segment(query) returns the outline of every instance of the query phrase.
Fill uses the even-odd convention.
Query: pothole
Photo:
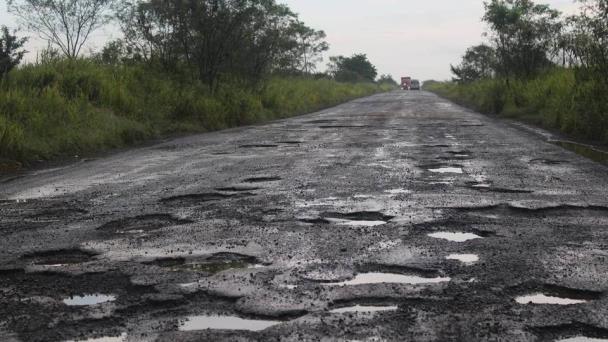
[[[209,202],[226,200],[236,198],[241,198],[249,196],[253,196],[253,194],[247,193],[242,192],[237,194],[230,194],[224,193],[217,192],[213,193],[209,193],[191,194],[170,197],[161,200],[162,203],[169,204],[181,204],[186,205]]]
[[[597,149],[591,146],[577,143],[568,141],[549,141],[552,143],[574,152],[580,155],[592,160],[603,164],[608,166],[608,152]]]
[[[69,306],[92,306],[104,303],[116,301],[116,297],[114,295],[96,294],[88,294],[90,295],[77,296],[73,296],[69,298],[63,299],[63,303]]]
[[[236,186],[232,186],[230,187],[223,187],[214,189],[217,191],[224,192],[250,192],[260,190],[260,188],[256,187]]]
[[[273,182],[282,180],[282,178],[278,177],[253,177],[243,180],[244,183],[260,183]]]
[[[152,215],[145,215],[108,222],[97,229],[97,230],[121,234],[130,234],[156,230],[167,227],[183,225],[193,223],[190,220],[180,219],[168,214],[156,214]]]
[[[459,261],[465,264],[466,265],[471,265],[477,263],[480,259],[478,255],[474,254],[452,254],[446,257],[447,260],[452,260]]]
[[[189,316],[179,327],[179,331],[186,331],[215,330],[231,330],[252,331],[256,332],[284,323],[280,321],[246,319],[236,316],[204,315],[198,316]]]
[[[460,167],[440,167],[438,168],[432,168],[428,169],[430,172],[435,173],[439,173],[444,174],[448,173],[457,174],[463,174],[464,172],[462,168]]]
[[[576,336],[578,337],[574,337],[563,339],[558,340],[555,342],[608,342],[608,339],[600,338],[595,338],[580,336]]]
[[[552,326],[532,327],[531,330],[540,337],[544,341],[569,342],[601,342],[608,341],[608,329],[602,328],[579,322],[574,322],[572,323]]]
[[[472,240],[478,239],[482,239],[482,236],[477,235],[472,233],[454,232],[440,232],[436,233],[428,234],[428,236],[433,238],[447,240],[453,242],[460,242],[458,243],[466,242]]]
[[[411,285],[424,284],[433,284],[447,282],[451,281],[451,278],[447,277],[443,277],[427,278],[419,276],[390,273],[364,273],[356,275],[353,279],[347,281],[332,283],[327,283],[322,285],[329,286],[347,286],[371,284],[407,284]]]
[[[390,222],[395,217],[378,212],[362,212],[342,213],[328,212],[322,214],[321,217],[312,219],[300,219],[301,222],[312,224],[333,224],[349,226],[366,226],[370,227],[384,225]]]
[[[281,141],[278,143],[283,144],[292,145],[296,145],[303,144],[303,142],[301,141]]]
[[[54,266],[74,264],[84,263],[89,261],[97,255],[96,253],[75,249],[68,249],[64,250],[60,250],[37,252],[24,255],[19,260],[36,265],[50,266]]]
[[[534,159],[530,160],[530,164],[534,164],[553,165],[558,165],[566,163],[565,161],[560,160],[544,159],[540,158],[538,159]]]
[[[353,306],[330,310],[331,313],[371,313],[391,311],[397,311],[399,306],[368,306],[357,305]]]
[[[587,302],[587,300],[558,297],[546,295],[542,293],[538,293],[529,295],[517,297],[515,300],[518,303],[524,305],[530,304],[545,305],[573,305],[582,304]]]
[[[182,271],[201,272],[211,274],[215,274],[229,270],[259,268],[266,267],[266,265],[262,264],[256,257],[232,253],[218,253],[203,259],[171,258],[167,258],[157,259],[153,261],[147,262],[145,264],[158,266],[175,272]]]
[[[244,145],[240,145],[239,148],[274,148],[279,147],[278,145],[274,144],[246,144]]]
[[[109,336],[94,338],[90,338],[82,340],[70,340],[67,342],[122,342],[127,341],[127,337],[128,337],[127,333],[123,333],[119,336]]]

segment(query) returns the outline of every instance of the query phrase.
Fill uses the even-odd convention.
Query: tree
[[[26,28],[38,34],[45,40],[60,49],[65,56],[71,59],[78,57],[82,48],[93,32],[109,22],[111,18],[111,10],[114,0],[8,0],[8,8],[10,12],[15,14]]]
[[[365,54],[355,54],[351,57],[340,56],[330,57],[330,61],[329,70],[335,79],[341,82],[358,82],[362,81],[371,82],[375,81],[377,74],[377,68],[370,62]]]
[[[469,83],[478,80],[492,77],[494,69],[496,66],[496,53],[493,48],[484,44],[474,46],[468,49],[462,58],[462,62],[457,66],[451,65],[451,70],[455,75],[454,81],[460,83]]]
[[[381,85],[386,84],[386,85],[395,86],[395,87],[399,86],[399,83],[396,82],[391,75],[385,74],[387,75],[381,75],[378,80],[377,83]]]
[[[28,39],[26,38],[19,38],[12,34],[6,26],[2,26],[0,30],[2,34],[0,37],[0,76],[4,77],[9,72],[18,65],[27,51],[21,49]]]
[[[490,36],[496,51],[497,62],[495,71],[500,75],[506,77],[529,78],[552,64],[550,56],[555,51],[562,25],[560,21],[560,12],[552,9],[547,5],[538,5],[530,0],[492,0],[488,2],[484,2],[485,12],[483,19],[490,27]]]

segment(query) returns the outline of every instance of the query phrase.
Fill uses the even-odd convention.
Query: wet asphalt
[[[272,123],[182,138],[52,170],[39,171],[0,183],[0,341],[61,341],[103,338],[108,341],[557,341],[575,337],[608,338],[608,168],[547,142],[545,135],[464,109],[427,92],[394,92],[361,99],[319,112]],[[540,296],[549,304],[534,303]]]

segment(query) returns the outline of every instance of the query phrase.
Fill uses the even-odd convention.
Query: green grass
[[[508,83],[502,79],[489,79],[462,85],[450,82],[434,83],[425,88],[462,105],[487,114],[494,114],[523,121],[552,129],[558,130],[572,136],[602,143],[608,143],[608,102],[605,97],[608,93],[605,89],[596,82],[589,80],[585,81],[577,80],[575,70],[556,68],[532,80],[512,80]]]
[[[0,84],[0,158],[25,162],[50,159],[66,155],[87,154],[135,144],[153,138],[179,133],[202,132],[262,122],[302,114],[389,89],[372,84],[347,84],[325,79],[313,79],[300,77],[286,78],[277,77],[269,79],[263,88],[257,90],[232,82],[226,83],[213,95],[205,85],[192,81],[183,81],[184,77],[164,74],[142,66],[106,66],[87,60],[63,61],[42,65],[29,65],[13,71]]]

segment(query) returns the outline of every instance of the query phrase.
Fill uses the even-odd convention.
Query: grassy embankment
[[[13,71],[0,84],[0,159],[24,162],[77,154],[84,154],[132,145],[148,139],[179,133],[211,131],[306,113],[360,97],[389,89],[372,84],[346,84],[325,79],[293,78],[271,78],[262,90],[255,91],[244,85],[227,84],[212,95],[206,86],[195,82],[185,82],[142,66],[105,66],[84,60],[73,62],[64,61],[43,65],[30,65]]]
[[[494,114],[523,121],[551,129],[558,130],[568,135],[603,144],[608,143],[608,92],[596,83],[592,81],[582,82],[576,80],[575,71],[568,69],[555,69],[532,80],[523,81],[519,80],[507,82],[501,79],[489,79],[461,85],[449,82],[432,83],[424,88],[462,105],[487,114]]]

